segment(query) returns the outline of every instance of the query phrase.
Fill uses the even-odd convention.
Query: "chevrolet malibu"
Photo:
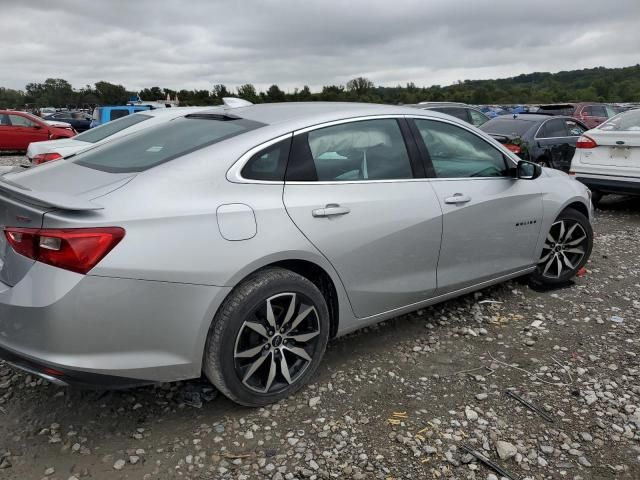
[[[0,352],[9,363],[63,385],[117,387],[206,376],[222,393],[242,405],[257,406],[277,401],[300,389],[317,370],[329,339],[380,321],[525,274],[535,283],[551,285],[567,282],[586,262],[592,249],[591,206],[588,188],[563,173],[523,161],[473,126],[433,111],[371,104],[299,103],[253,105],[234,98],[225,108],[193,113],[38,168],[0,176]]]

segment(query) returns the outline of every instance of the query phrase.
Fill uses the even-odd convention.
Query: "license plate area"
[[[612,146],[610,149],[610,153],[609,157],[612,159],[628,159],[628,158],[630,154],[630,147]]]

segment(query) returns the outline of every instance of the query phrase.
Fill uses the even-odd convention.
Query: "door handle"
[[[446,204],[459,204],[466,203],[470,201],[471,201],[471,197],[468,196],[460,193],[455,193],[452,197],[448,197],[444,200]]]
[[[347,207],[343,207],[338,204],[327,204],[324,208],[316,209],[312,210],[312,217],[327,217],[344,215],[349,213],[350,209]]]

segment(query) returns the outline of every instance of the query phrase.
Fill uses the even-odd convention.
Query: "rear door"
[[[436,273],[442,230],[442,214],[438,201],[418,159],[415,145],[403,119],[387,117],[345,121],[296,132],[292,145],[284,191],[284,201],[288,214],[299,229],[334,266],[345,286],[356,317],[365,317],[391,310],[427,299],[436,290]]]
[[[26,150],[29,144],[30,143],[49,139],[49,130],[41,125],[24,116],[16,114],[9,114],[8,117],[13,129],[13,133],[15,141],[15,148],[18,150]]]
[[[431,180],[443,213],[443,234],[437,273],[438,281],[437,294],[443,294],[491,279],[523,270],[534,264],[535,251],[543,213],[541,193],[538,182],[514,179],[509,174],[509,168],[513,166],[499,149],[472,131],[455,124],[437,120],[414,119],[420,137],[424,143],[436,178]]]

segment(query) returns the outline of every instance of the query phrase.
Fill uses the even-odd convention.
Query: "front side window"
[[[33,127],[37,125],[36,123],[25,117],[17,115],[9,115],[9,118],[12,126],[23,127]]]
[[[497,177],[508,176],[507,164],[503,154],[496,148],[478,136],[458,126],[442,122],[430,120],[415,120],[415,123],[427,149],[437,177],[442,178]]]
[[[565,123],[563,119],[553,119],[545,122],[540,130],[540,133],[538,134],[538,138],[549,138],[566,137],[568,133],[566,129]]]
[[[114,121],[104,124],[75,136],[71,139],[91,143],[95,143],[134,125],[153,118],[148,115],[138,114],[130,115]]]
[[[110,113],[110,120],[114,120],[129,115],[129,113],[128,109],[112,109]]]
[[[94,169],[113,173],[140,172],[208,146],[261,127],[265,124],[244,119],[224,117],[219,115],[188,115],[115,140],[77,154],[69,161]]]
[[[414,178],[409,155],[398,122],[394,119],[374,120],[357,121],[313,130],[305,135],[299,135],[295,142],[298,146],[292,154],[292,164],[287,176],[289,180],[320,181],[351,181],[403,179]]]

